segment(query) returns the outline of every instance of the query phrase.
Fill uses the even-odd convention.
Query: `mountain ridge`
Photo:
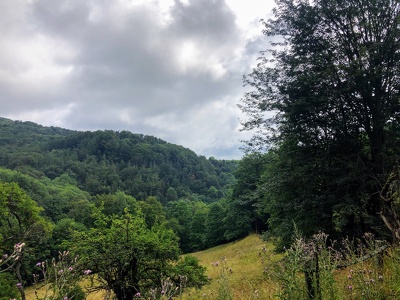
[[[212,202],[226,194],[227,187],[234,182],[233,172],[238,162],[234,160],[218,160],[212,157],[208,158],[198,155],[193,151],[182,146],[170,143],[156,137],[127,131],[100,130],[94,131],[80,131],[51,126],[47,127],[30,121],[15,121],[0,117],[0,166],[38,177],[45,176],[51,179],[66,174],[78,182],[78,187],[92,194],[110,193],[120,190],[139,199],[143,199],[149,196],[156,196],[162,201],[167,201],[167,189],[174,188],[178,198],[185,196],[195,196],[206,202]]]

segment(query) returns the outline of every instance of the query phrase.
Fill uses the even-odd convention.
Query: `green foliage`
[[[16,299],[20,296],[16,287],[16,283],[17,281],[13,275],[9,273],[0,273],[0,288],[1,286],[0,293],[0,300],[5,300]]]
[[[191,219],[189,239],[190,241],[190,247],[193,251],[191,252],[205,249],[208,245],[206,223],[207,216],[209,211],[209,207],[205,204],[201,202],[197,202],[194,209],[194,213]]]
[[[73,184],[73,180],[66,174],[51,180],[44,178],[37,179],[17,171],[0,168],[0,181],[10,183],[15,182],[25,191],[30,198],[36,201],[38,205],[44,209],[43,214],[54,221],[67,217],[73,218],[87,225],[91,223],[89,207],[90,205],[90,197],[88,193],[81,190]]]
[[[225,231],[225,227],[221,221],[223,220],[225,215],[225,211],[222,206],[219,202],[210,204],[208,213],[206,219],[204,223],[205,229],[205,240],[208,247],[216,246],[226,241],[224,235]]]
[[[15,183],[0,183],[0,253],[3,258],[7,258],[5,262],[0,264],[0,271],[5,271],[13,273],[18,280],[19,286],[17,286],[22,298],[24,298],[24,285],[31,280],[32,266],[35,257],[41,257],[47,253],[41,251],[41,247],[50,235],[52,227],[51,224],[40,215],[42,209]]]
[[[167,191],[166,197],[166,201],[169,202],[178,200],[178,196],[176,191],[173,187],[169,187]]]
[[[232,193],[227,196],[226,210],[225,215],[224,222],[226,230],[225,234],[226,240],[233,240],[244,237],[253,232],[260,233],[266,229],[266,223],[268,219],[268,214],[266,213],[264,201],[264,193],[260,188],[262,180],[262,175],[266,166],[267,160],[267,156],[259,153],[247,154],[240,162],[237,169],[234,174],[237,179],[232,188]]]
[[[55,223],[53,230],[53,234],[49,242],[50,253],[49,257],[57,257],[59,253],[64,251],[63,242],[69,240],[72,235],[74,231],[85,231],[86,227],[81,223],[77,222],[73,219],[68,218],[64,218]]]
[[[108,194],[96,195],[93,201],[97,207],[102,207],[103,211],[106,215],[119,215],[119,216],[123,215],[125,209],[128,209],[132,213],[137,212],[139,205],[135,198],[124,193],[124,192],[119,191],[114,194]]]
[[[149,196],[146,200],[147,201],[139,201],[138,204],[143,214],[146,224],[148,228],[152,228],[154,226],[161,225],[162,223],[163,225],[166,220],[166,214],[161,203],[158,201],[156,197]]]
[[[51,226],[40,214],[43,209],[38,206],[36,202],[29,198],[27,194],[15,183],[0,183],[0,249],[4,252],[12,250],[15,244],[22,242],[29,244],[42,243],[51,230]]]
[[[171,273],[171,277],[175,282],[179,284],[181,275],[185,277],[185,287],[191,287],[200,288],[209,282],[209,280],[205,274],[206,268],[199,264],[199,260],[195,257],[191,255],[184,255],[172,268]]]
[[[131,133],[126,131],[118,132],[110,131],[82,132],[72,131],[51,127],[45,127],[29,122],[15,122],[1,118],[0,122],[3,143],[0,139],[0,165],[39,178],[47,177],[52,179],[64,177],[58,181],[66,185],[75,185],[92,195],[111,194],[121,191],[140,200],[144,200],[149,196],[155,196],[163,203],[176,200],[190,194],[197,194],[205,201],[209,202],[214,201],[225,193],[227,186],[234,181],[232,173],[236,166],[236,161],[219,161],[215,159],[208,160],[183,147],[171,144],[154,137]],[[218,193],[212,192],[209,196],[208,191],[213,186]]]
[[[126,213],[120,217],[108,217],[98,212],[96,227],[86,232],[76,232],[70,245],[70,249],[80,257],[82,265],[94,272],[103,284],[113,291],[118,299],[132,299],[134,294],[145,291],[158,284],[162,275],[167,273],[170,263],[178,259],[179,250],[177,240],[173,232],[160,226],[154,226],[150,229],[143,218]]]
[[[245,95],[241,107],[249,118],[243,123],[244,129],[255,130],[256,134],[248,144],[251,149],[273,148],[275,158],[265,177],[266,183],[261,189],[270,202],[269,208],[271,228],[287,242],[292,229],[290,225],[293,219],[307,237],[321,229],[332,234],[355,236],[367,228],[375,233],[388,234],[382,228],[384,223],[376,218],[379,214],[396,241],[400,239],[396,234],[399,230],[399,221],[385,191],[381,190],[396,167],[400,148],[398,127],[400,107],[398,101],[400,86],[397,78],[400,71],[399,5],[395,2],[386,0],[338,1],[334,0],[302,1],[283,1],[277,1],[274,18],[264,22],[266,34],[275,41],[268,50],[264,52],[257,67],[246,77],[245,82],[254,89]]]
[[[184,253],[188,253],[204,249],[216,245],[220,244],[225,241],[224,236],[225,227],[223,225],[224,212],[219,201],[208,205],[198,200],[181,199],[177,201],[169,202],[166,208],[168,222],[167,220],[168,227],[174,230],[178,234],[181,249]],[[209,211],[211,207],[213,211]]]
[[[180,200],[168,203],[166,210],[167,210],[167,218],[170,220],[177,220],[173,222],[175,223],[174,230],[178,236],[181,250],[185,253],[189,253],[192,250],[190,246],[190,226],[192,219],[193,214],[191,202],[187,200],[180,199]]]

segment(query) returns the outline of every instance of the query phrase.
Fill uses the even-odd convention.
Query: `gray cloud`
[[[221,158],[240,158],[239,114],[236,105],[243,93],[241,78],[254,62],[254,54],[263,49],[257,49],[259,37],[248,40],[242,28],[237,27],[235,12],[222,0],[193,0],[185,4],[176,0],[166,9],[153,1],[151,5],[127,5],[130,1],[76,0],[37,0],[29,4],[22,0],[12,2],[0,0],[11,13],[0,21],[7,29],[8,34],[0,38],[0,70],[0,97],[4,115],[13,118],[30,120],[43,124],[83,130],[105,129],[124,130],[153,135],[190,148],[199,154]],[[17,45],[15,53],[10,50],[13,45]]]

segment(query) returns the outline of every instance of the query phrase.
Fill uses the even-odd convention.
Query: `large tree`
[[[314,229],[332,229],[351,224],[358,230],[372,229],[375,216],[380,215],[395,240],[400,240],[400,224],[395,207],[396,197],[392,197],[393,189],[385,189],[396,181],[397,155],[400,149],[399,140],[400,103],[399,99],[400,77],[400,2],[396,0],[278,0],[273,19],[264,22],[266,35],[270,36],[274,42],[268,50],[264,52],[257,67],[245,78],[245,82],[254,88],[243,99],[241,108],[249,116],[243,124],[246,130],[259,129],[249,144],[253,148],[267,145],[275,148],[280,159],[276,160],[274,172],[283,171],[276,176],[269,174],[267,191],[272,193],[271,220],[279,220],[275,215],[289,209],[293,214],[283,215],[282,223],[290,223],[291,219],[314,218],[314,222],[305,222]],[[337,220],[344,211],[349,214],[346,222]],[[283,196],[278,195],[279,190]]]
[[[137,211],[131,214],[126,210],[122,216],[106,216],[101,212],[95,210],[96,226],[87,231],[78,231],[73,234],[72,242],[65,243],[72,252],[80,257],[80,262],[85,269],[87,269],[86,273],[93,272],[101,284],[93,287],[93,290],[100,289],[106,289],[113,292],[118,300],[132,300],[135,296],[146,295],[152,291],[157,291],[158,296],[162,295],[163,281],[168,280],[174,287],[175,291],[181,292],[184,287],[199,287],[207,283],[207,279],[205,275],[205,268],[199,266],[198,261],[191,258],[179,259],[180,250],[178,246],[178,239],[172,230],[166,229],[161,223],[153,223],[150,229],[146,219]]]
[[[160,226],[153,226],[150,230],[146,224],[144,218],[137,215],[132,215],[127,212],[121,217],[108,217],[97,211],[96,226],[87,232],[76,232],[69,247],[73,252],[79,256],[84,267],[94,272],[104,285],[99,287],[114,291],[118,300],[131,300],[137,294],[151,287],[157,287],[163,275],[167,274],[171,262],[177,261],[179,252],[177,239],[171,230],[167,230]]]

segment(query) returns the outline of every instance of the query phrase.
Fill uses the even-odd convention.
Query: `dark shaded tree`
[[[190,228],[193,214],[191,201],[187,200],[182,199],[173,202],[169,202],[166,208],[167,214],[167,218],[170,224],[178,236],[179,238],[179,243],[181,250],[185,253],[189,253],[192,249],[190,245]]]
[[[264,197],[262,192],[259,188],[266,163],[266,155],[256,152],[243,157],[234,173],[236,180],[232,187],[232,192],[225,197],[224,218],[223,217],[225,230],[224,236],[228,240],[233,240],[244,237],[252,232],[256,233],[260,233],[266,229],[266,224],[268,217],[264,203]]]
[[[196,201],[198,202],[193,203],[193,207],[194,211],[193,215],[191,219],[189,238],[190,242],[190,248],[192,252],[202,250],[206,248],[208,244],[207,245],[206,230],[206,226],[205,224],[209,209],[207,205],[200,201]]]
[[[269,174],[266,190],[273,199],[270,208],[271,218],[283,226],[292,223],[292,218],[306,222],[300,229],[324,229],[328,231],[345,229],[351,234],[366,230],[378,231],[382,224],[375,218],[378,214],[390,230],[395,241],[400,240],[400,229],[394,208],[382,192],[382,188],[396,168],[399,150],[399,128],[400,108],[399,93],[400,83],[399,2],[390,0],[327,0],[305,1],[279,0],[276,6],[274,18],[265,22],[265,34],[275,40],[270,49],[264,52],[256,68],[244,80],[254,89],[244,96],[241,107],[248,115],[248,119],[243,123],[245,130],[260,129],[249,143],[250,148],[276,147],[279,158],[273,169],[274,174]],[[285,210],[293,211],[286,215]]]
[[[207,247],[211,247],[219,245],[226,241],[225,236],[224,237],[226,227],[223,221],[224,219],[225,212],[222,206],[219,202],[209,204],[209,209],[205,221],[204,225],[205,229],[205,243]]]
[[[148,227],[148,228],[165,223],[166,219],[166,213],[162,205],[158,200],[156,197],[150,196],[144,201],[140,201],[138,202],[138,206],[143,214],[146,223]]]

